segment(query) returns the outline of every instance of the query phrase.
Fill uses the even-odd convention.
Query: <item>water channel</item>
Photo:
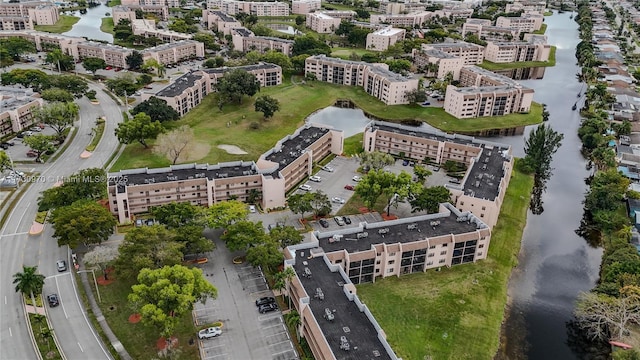
[[[87,9],[85,14],[81,14],[79,11],[69,12],[64,14],[80,17],[80,20],[74,25],[70,31],[63,33],[63,35],[82,37],[84,37],[90,40],[97,40],[106,41],[113,44],[113,35],[103,32],[100,28],[102,22],[102,18],[107,17],[106,13],[111,14],[112,9],[105,4],[101,3],[100,5]]]

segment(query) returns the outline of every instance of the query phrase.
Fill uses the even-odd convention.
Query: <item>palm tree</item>
[[[298,328],[301,322],[300,315],[296,310],[292,310],[286,315],[286,319],[285,320],[288,326],[291,327],[295,328],[297,337],[299,339],[300,337]]]
[[[286,289],[288,284],[292,278],[296,275],[292,267],[286,267],[283,271],[279,272],[274,275],[274,290],[277,290],[281,292]],[[291,297],[287,296],[288,300],[288,305],[291,309]]]
[[[23,266],[23,272],[14,274],[14,279],[13,283],[16,284],[15,291],[23,294],[24,295],[29,294],[31,298],[33,306],[36,307],[35,294],[41,295],[44,284],[45,276],[41,274],[36,273],[37,269],[37,266],[31,267]]]

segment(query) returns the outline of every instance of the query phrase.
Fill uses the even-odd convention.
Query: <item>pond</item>
[[[97,40],[106,41],[113,44],[113,35],[108,33],[103,32],[100,28],[102,22],[102,18],[107,17],[105,13],[111,13],[112,9],[104,4],[99,4],[101,5],[92,8],[88,8],[84,14],[81,14],[80,11],[68,12],[64,14],[80,17],[80,20],[74,25],[70,31],[63,33],[63,35],[82,37],[84,37],[90,40]]]

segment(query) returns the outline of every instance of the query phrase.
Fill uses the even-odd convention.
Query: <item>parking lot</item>
[[[205,276],[218,290],[218,297],[214,300],[209,300],[204,304],[195,304],[194,317],[198,330],[217,321],[222,322],[222,334],[214,339],[199,340],[201,359],[254,359],[258,360],[267,359],[289,360],[298,359],[297,354],[289,337],[282,314],[278,311],[260,314],[254,302],[259,298],[274,295],[269,289],[261,271],[247,264],[233,264],[233,259],[238,253],[230,253],[219,238],[220,231],[208,230],[206,236],[215,240],[216,249],[208,255],[209,261],[205,264],[199,266],[203,271]]]
[[[24,144],[21,138],[15,137],[7,142],[14,145],[7,147],[4,151],[10,156],[13,161],[32,161],[36,158],[27,156],[27,151],[29,153],[30,147]],[[55,135],[56,134],[54,130],[47,126],[43,128],[45,129],[40,129],[40,131],[33,131],[33,134]]]

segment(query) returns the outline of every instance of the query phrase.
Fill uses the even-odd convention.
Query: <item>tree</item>
[[[117,247],[109,246],[96,246],[90,251],[86,253],[83,257],[84,262],[91,265],[96,266],[103,272],[104,279],[107,280],[108,278],[107,269],[108,265],[112,263],[118,256],[118,251]]]
[[[546,104],[542,104],[543,109],[542,114],[542,118],[543,122],[549,121],[550,113],[547,109],[547,105]]]
[[[317,190],[309,195],[309,203],[313,211],[315,217],[325,216],[331,212],[331,203],[327,195],[321,191]]]
[[[128,297],[129,302],[141,306],[140,310],[141,318],[144,324],[155,326],[161,330],[161,336],[170,337],[181,317],[193,310],[193,305],[198,301],[203,303],[209,298],[217,298],[217,289],[205,279],[200,269],[187,267],[180,265],[175,265],[153,270],[144,268],[137,277],[138,284],[132,286],[132,291]]]
[[[142,67],[142,71],[148,72],[152,70],[150,69],[155,69],[158,76],[160,77],[164,77],[165,69],[164,65],[160,63],[156,60],[152,58],[150,59],[149,59],[145,62],[144,63]]]
[[[146,148],[148,148],[147,139],[155,139],[160,134],[164,132],[164,129],[161,123],[157,121],[152,122],[150,116],[144,113],[138,113],[132,118],[120,123],[115,130],[115,134],[122,144],[130,144],[134,142],[137,142],[141,144]]]
[[[300,15],[297,15],[295,19],[295,24],[299,26],[305,24],[306,20],[304,16]]]
[[[154,218],[169,229],[175,229],[187,225],[196,225],[204,228],[206,211],[203,207],[186,202],[172,202],[161,206],[153,207],[150,211]]]
[[[558,133],[549,126],[542,124],[535,129],[530,133],[528,138],[525,142],[525,157],[522,162],[522,166],[525,171],[533,173],[542,179],[548,179],[551,174],[551,163],[552,157],[561,145],[563,134]]]
[[[29,267],[23,265],[23,271],[17,273],[13,275],[13,284],[15,284],[15,291],[25,295],[29,294],[31,298],[33,306],[36,307],[35,295],[38,295],[42,293],[43,285],[44,287],[45,276],[37,273],[37,266]]]
[[[262,222],[255,222],[244,220],[228,225],[225,232],[221,237],[230,251],[237,251],[241,250],[245,251],[252,247],[267,242],[268,238],[264,230]]]
[[[106,66],[106,61],[100,58],[91,57],[90,57],[83,59],[82,63],[84,68],[87,70],[91,71],[94,75],[97,70],[104,69]]]
[[[56,138],[60,141],[64,140],[66,130],[72,126],[79,114],[79,109],[78,105],[72,102],[54,102],[45,105],[37,109],[33,110],[34,117],[40,122],[50,126],[56,133]]]
[[[78,76],[72,75],[52,75],[48,77],[48,80],[43,87],[45,89],[51,87],[56,87],[65,90],[74,95],[74,97],[79,99],[85,95],[88,90],[88,85],[86,81],[82,78]]]
[[[178,128],[170,132],[159,135],[153,150],[154,153],[161,155],[169,159],[175,165],[179,158],[185,151],[189,143],[194,142],[194,134],[192,129],[187,125],[183,125]]]
[[[169,121],[178,120],[180,117],[179,113],[172,107],[167,104],[166,100],[153,96],[150,97],[150,98],[142,102],[137,105],[131,110],[131,114],[135,115],[142,112],[150,116],[152,121],[157,121],[162,122]]]
[[[246,251],[246,260],[255,267],[260,266],[264,271],[271,272],[282,264],[284,257],[282,253],[278,248],[278,243],[275,241],[267,238],[266,240],[250,247]]]
[[[55,65],[59,72],[64,71],[69,71],[75,68],[74,58],[69,55],[63,53],[60,49],[56,48],[46,54],[45,61],[44,62]]]
[[[451,201],[451,195],[449,190],[443,186],[435,186],[431,187],[425,187],[420,191],[412,196],[410,203],[412,207],[412,213],[426,210],[429,213],[434,213],[438,212],[439,206],[440,203],[449,202]]]
[[[196,33],[198,30],[197,26],[188,24],[182,19],[176,19],[168,26],[169,30],[182,33]]]
[[[166,266],[170,266],[182,263],[184,244],[177,242],[175,233],[160,225],[136,227],[125,234],[124,240],[119,247],[119,254],[116,264],[119,272],[130,277],[135,277],[143,268],[156,269]]]
[[[309,35],[302,36],[296,37],[294,43],[292,51],[292,55],[295,56],[303,54],[314,55],[324,54],[329,56],[331,52],[331,48],[325,43],[319,39]]]
[[[207,216],[208,222],[208,226],[211,228],[225,228],[237,222],[246,220],[249,213],[246,204],[235,200],[230,200],[216,203],[209,207]]]
[[[33,53],[36,51],[34,43],[26,39],[18,37],[11,37],[4,39],[0,39],[0,48],[4,49],[13,61],[19,61],[22,54],[29,53]]]
[[[91,168],[81,170],[65,179],[61,186],[53,187],[42,192],[38,205],[39,205],[38,211],[47,211],[54,208],[70,205],[79,200],[86,199],[99,200],[107,197],[107,189],[106,172],[100,168]]]
[[[0,150],[0,172],[2,172],[7,169],[11,169],[13,167],[12,162],[9,156],[4,150]]]
[[[269,235],[270,238],[277,243],[279,247],[284,249],[288,246],[298,244],[302,242],[303,238],[302,234],[292,226],[276,226],[270,230]]]
[[[287,287],[292,278],[296,276],[295,270],[291,267],[287,267],[282,271],[278,272],[274,274],[274,290],[280,291],[287,289]],[[291,308],[290,296],[288,296],[289,302],[289,308]]]
[[[41,96],[43,100],[50,102],[55,102],[70,103],[74,101],[74,98],[72,94],[65,90],[57,88],[49,88],[41,92]]]
[[[209,58],[203,62],[203,66],[206,68],[216,68],[220,67],[225,64],[224,63],[224,58],[218,56],[214,58]]]
[[[260,84],[255,75],[251,74],[244,70],[240,69],[236,69],[225,73],[226,74],[216,83],[216,89],[219,93],[219,96],[223,99],[227,99],[238,103],[242,103],[242,99],[244,95],[253,96],[260,90]]]
[[[361,154],[360,159],[360,164],[364,167],[366,171],[375,171],[383,169],[385,166],[389,166],[395,163],[395,158],[390,154],[377,151],[372,152],[365,152]]]
[[[390,60],[386,62],[389,66],[389,70],[396,73],[403,74],[404,74],[411,69],[411,62],[407,60],[403,60],[402,59],[398,60]]]
[[[273,116],[275,112],[280,110],[280,105],[278,100],[267,95],[257,97],[255,104],[255,111],[263,113],[265,119],[269,119]]]
[[[23,143],[31,148],[36,154],[36,162],[40,161],[42,154],[43,154],[49,151],[53,151],[55,148],[52,142],[55,137],[42,134],[37,134],[23,138]]]
[[[425,91],[422,89],[416,89],[409,91],[405,92],[405,95],[407,99],[410,103],[423,103],[427,98]]]
[[[410,185],[412,182],[411,175],[403,170],[401,173],[393,176],[392,181],[388,185],[383,188],[383,192],[387,197],[387,215],[390,215],[390,209],[392,205],[398,206],[398,202],[407,198],[410,192]]]
[[[283,72],[289,72],[292,68],[292,63],[290,57],[285,54],[279,51],[271,50],[261,56],[261,60],[265,62],[275,64],[281,67]]]
[[[211,34],[205,33],[203,32],[199,32],[193,36],[193,40],[200,42],[202,42],[207,50],[219,51],[221,46],[217,44],[216,41],[215,37]]]
[[[416,164],[413,169],[414,173],[414,174],[417,179],[422,185],[428,176],[432,175],[432,172],[422,165]]]
[[[176,236],[175,240],[179,243],[183,244],[183,255],[196,254],[196,255],[212,251],[215,248],[214,243],[203,235],[204,226],[196,224],[187,224],[175,229],[174,230]]]
[[[4,68],[13,65],[15,62],[10,54],[6,48],[0,46],[0,68]]]
[[[57,239],[59,246],[67,245],[71,248],[75,248],[79,245],[100,244],[108,239],[113,233],[116,225],[116,221],[110,211],[105,207],[92,200],[87,199],[85,200],[79,200],[70,205],[61,207],[54,209],[51,216],[54,229],[53,237]]]
[[[361,180],[354,189],[355,193],[361,197],[368,209],[373,209],[378,199],[384,192],[386,187],[390,186],[395,178],[395,174],[381,170],[372,170],[365,176]]]
[[[138,90],[139,86],[136,81],[135,76],[130,73],[124,73],[115,78],[106,80],[106,86],[113,92],[119,96],[123,96],[126,94],[130,95],[134,93]]]
[[[31,69],[25,69],[17,68],[0,75],[2,85],[7,85],[20,84],[26,88],[30,88],[37,92],[41,91],[41,89],[49,87],[51,77],[41,70]]]
[[[143,57],[141,53],[137,51],[134,50],[131,54],[126,56],[125,61],[130,70],[139,70],[143,64]]]
[[[610,335],[613,339],[620,340],[629,330],[631,325],[640,322],[640,296],[634,293],[623,295],[617,298],[602,294],[592,293],[582,293],[578,299],[575,312],[576,317],[580,325],[592,339],[608,340]]]
[[[304,220],[304,213],[313,211],[310,201],[313,196],[308,193],[303,194],[294,194],[290,196],[287,200],[288,205],[291,211],[295,214],[299,213]]]

